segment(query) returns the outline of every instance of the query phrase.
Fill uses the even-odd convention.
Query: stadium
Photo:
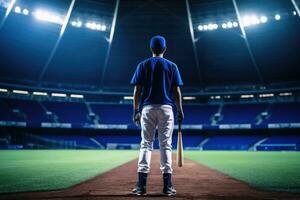
[[[300,199],[300,20],[299,0],[83,0],[0,0],[0,188],[0,199],[169,199],[201,199],[205,200],[240,199],[256,200],[261,199]],[[162,193],[163,181],[160,170],[160,154],[162,150],[158,130],[153,145],[151,168],[145,197],[136,197],[130,193],[137,180],[137,169],[141,139],[141,125],[137,125],[132,121],[134,96],[134,87],[129,84],[141,60],[151,57],[149,45],[150,39],[157,34],[166,38],[167,48],[164,57],[176,63],[184,84],[181,88],[184,117],[182,124],[175,120],[172,137],[173,184],[177,191],[176,196],[168,197]],[[182,166],[177,166],[179,144],[179,133],[182,133],[184,161]],[[173,106],[174,119],[179,107]]]

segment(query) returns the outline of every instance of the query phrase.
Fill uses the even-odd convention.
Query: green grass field
[[[69,150],[35,150],[13,151],[4,151],[0,151],[0,193],[7,192],[29,191],[40,190],[48,190],[65,188],[91,178],[95,176],[127,162],[138,157],[137,151],[119,151]]]
[[[238,152],[206,151],[202,152],[196,151],[191,151],[189,152],[185,152],[186,157],[210,167],[235,178],[248,183],[253,186],[263,189],[268,190],[296,192],[300,192],[300,153],[292,152]]]
[[[66,188],[102,173],[138,157],[138,151],[77,150],[25,150],[23,151],[0,151],[0,193],[25,191],[48,190]],[[253,186],[263,189],[296,192],[300,192],[300,153],[290,152],[235,152],[213,151],[185,151],[185,156],[190,159],[203,164],[235,178],[246,182]]]

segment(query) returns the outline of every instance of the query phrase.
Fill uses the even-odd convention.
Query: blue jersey
[[[179,86],[183,85],[180,74],[178,68],[176,64],[164,58],[158,57],[152,57],[145,60],[138,64],[137,68],[130,83],[132,85],[142,85],[142,92],[141,107],[145,105],[156,104],[165,104],[169,105],[174,106],[173,91],[173,86]]]

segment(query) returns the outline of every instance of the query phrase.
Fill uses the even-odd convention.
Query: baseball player
[[[158,133],[160,148],[160,168],[162,172],[164,185],[163,192],[165,195],[172,196],[177,193],[172,184],[172,155],[171,150],[172,136],[174,124],[174,117],[172,108],[176,103],[177,113],[177,121],[181,123],[184,117],[182,106],[182,100],[181,91],[179,86],[183,85],[177,65],[163,57],[166,50],[166,42],[164,37],[160,36],[154,36],[150,42],[150,48],[153,56],[139,63],[130,84],[134,85],[133,120],[137,125],[141,125],[141,144],[138,165],[138,180],[136,185],[132,192],[136,195],[146,195],[146,188],[147,176],[150,170],[151,153],[153,149],[153,144],[155,137],[156,129]]]

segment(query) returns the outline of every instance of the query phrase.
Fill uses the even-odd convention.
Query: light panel
[[[64,20],[61,16],[55,13],[49,12],[51,11],[42,10],[38,10],[34,12],[34,16],[39,20],[57,24],[62,25]]]
[[[124,96],[123,99],[126,100],[133,100],[135,98],[132,96]]]
[[[56,97],[67,97],[67,95],[63,93],[52,93],[51,96]]]
[[[77,94],[71,94],[70,97],[73,98],[83,99],[85,97],[83,95]]]
[[[33,95],[40,96],[46,96],[49,95],[45,92],[33,92]]]
[[[24,94],[25,95],[29,94],[29,92],[24,90],[13,90],[13,93],[20,94]]]

